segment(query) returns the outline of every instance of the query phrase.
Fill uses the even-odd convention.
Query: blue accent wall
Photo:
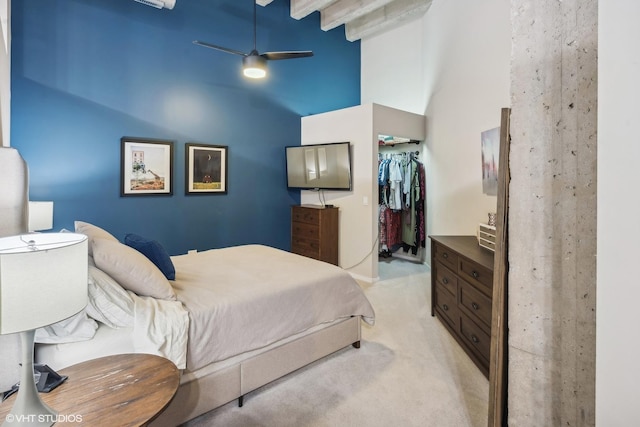
[[[12,2],[11,145],[18,149],[30,167],[30,200],[54,200],[54,230],[73,229],[74,219],[98,224],[122,240],[129,231],[159,240],[173,256],[191,249],[204,249],[257,242],[288,250],[290,245],[290,205],[299,203],[299,192],[286,190],[284,146],[300,144],[300,117],[360,104],[360,44],[345,41],[343,26],[326,33],[320,29],[318,12],[298,22],[289,16],[289,1],[277,0],[267,7],[258,7],[258,51],[313,50],[315,57],[270,62],[268,79],[254,82],[241,76],[242,57],[193,45],[195,39],[247,52],[253,47],[252,6],[251,0],[177,0],[174,10],[159,10],[128,0],[22,0]],[[124,136],[174,140],[173,196],[120,197],[120,139]],[[185,196],[185,143],[189,142],[228,146],[228,194]]]

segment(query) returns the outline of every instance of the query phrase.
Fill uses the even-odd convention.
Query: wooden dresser
[[[489,371],[491,332],[493,269],[494,253],[480,246],[475,236],[431,236],[431,274],[432,316],[436,315],[487,378]]]
[[[339,211],[337,207],[326,207],[311,205],[293,205],[291,211],[291,251],[294,253],[323,261],[336,265],[338,265],[338,216]]]

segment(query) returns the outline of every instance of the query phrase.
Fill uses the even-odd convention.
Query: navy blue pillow
[[[124,241],[125,244],[135,249],[143,254],[158,267],[168,280],[175,280],[175,268],[171,260],[169,255],[162,245],[156,241],[131,233],[125,236]]]

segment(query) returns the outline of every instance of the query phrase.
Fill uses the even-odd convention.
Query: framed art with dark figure
[[[121,196],[149,196],[166,195],[171,196],[173,192],[173,141],[143,138],[124,137],[121,140]]]
[[[192,143],[187,143],[185,146],[185,183],[186,187],[185,191],[187,195],[196,194],[227,194],[227,178],[228,172],[227,168],[228,150],[227,146]]]

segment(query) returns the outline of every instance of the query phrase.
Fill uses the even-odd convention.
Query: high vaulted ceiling
[[[301,19],[316,11],[320,11],[321,19],[321,30],[328,31],[344,24],[346,40],[353,41],[379,34],[391,28],[397,27],[408,21],[422,17],[431,5],[432,0],[290,0],[290,11],[292,18]],[[263,6],[270,4],[274,0],[256,0],[257,4]]]

